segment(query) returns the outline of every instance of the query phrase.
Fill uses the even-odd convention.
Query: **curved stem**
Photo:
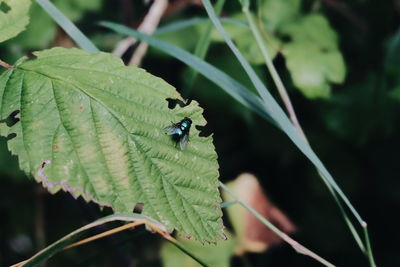
[[[185,248],[173,237],[168,233],[158,227],[154,224],[146,220],[140,220],[142,221],[133,222],[101,233],[87,238],[72,244],[63,248],[63,250],[82,245],[89,242],[120,232],[137,226],[144,225],[148,226],[151,230],[158,233],[164,238],[170,242],[201,265],[203,266],[207,266],[203,261],[198,258]]]
[[[315,253],[305,247],[290,237],[285,233],[280,230],[269,221],[250,206],[239,199],[237,195],[231,190],[227,186],[220,182],[220,187],[224,190],[235,199],[236,202],[242,206],[247,210],[266,226],[272,231],[286,242],[293,247],[293,249],[299,253],[309,256],[324,265],[330,267],[335,266]]]
[[[273,63],[265,46],[260,33],[248,8],[244,6],[243,10],[249,23],[250,28],[263,55],[268,69],[275,83],[280,96],[285,106],[291,120],[293,124],[304,139],[304,140],[308,142],[306,137],[300,124],[298,120],[292,104],[284,85]]]
[[[275,67],[262,39],[260,32],[255,23],[252,15],[249,9],[249,5],[243,5],[242,9],[245,14],[251,30],[255,38],[259,48],[263,54],[265,62],[270,73],[273,79],[282,100],[290,117],[290,119],[297,130],[301,135],[306,142],[308,143],[307,137],[306,137],[298,120],[292,104],[284,85]],[[355,240],[359,246],[361,250],[367,257],[372,267],[376,266],[374,260],[371,247],[366,224],[361,218],[357,218],[361,223],[365,236],[364,245],[360,237],[348,216],[330,183],[329,183],[321,172],[318,172],[323,179],[334,198],[339,207],[341,213]],[[358,213],[354,213],[355,215]]]
[[[1,60],[0,61],[0,66],[5,67],[3,68],[11,69],[16,67],[14,66],[9,64]]]
[[[170,235],[164,226],[154,221],[147,217],[138,214],[122,213],[118,213],[104,217],[96,221],[86,225],[70,233],[37,253],[27,260],[18,263],[9,267],[20,267],[26,264],[35,265],[35,266],[51,257],[62,249],[63,250],[84,244],[109,235],[114,234],[133,227],[141,225],[145,225],[154,232],[156,232],[176,246],[193,259],[203,266],[207,266],[205,263],[186,249],[174,238]],[[130,223],[101,233],[82,240],[74,243],[71,243],[75,240],[82,234],[88,230],[95,227],[113,221],[125,221]]]

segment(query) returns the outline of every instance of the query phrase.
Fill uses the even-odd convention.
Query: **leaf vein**
[[[69,132],[65,126],[65,122],[64,124],[60,111],[60,108],[58,103],[55,91],[55,87],[53,82],[51,78],[49,78],[52,90],[53,95],[57,109],[59,117],[61,124],[65,130],[69,138],[76,156],[76,158],[78,161],[80,169],[83,171],[84,176],[86,180],[86,184],[90,184],[88,185],[92,188],[94,196],[98,197],[99,196],[95,188],[91,183],[86,170],[85,171],[85,166],[83,166],[81,162],[80,157],[76,149],[75,144]],[[82,187],[82,191],[84,191],[83,189]]]

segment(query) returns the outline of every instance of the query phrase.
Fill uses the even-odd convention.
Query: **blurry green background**
[[[400,248],[395,217],[400,207],[400,165],[398,159],[400,128],[400,0],[377,1],[371,0],[319,0],[290,1],[300,3],[298,17],[317,13],[326,19],[337,36],[337,49],[343,54],[346,74],[343,83],[329,84],[332,92],[315,98],[297,89],[286,64],[285,57],[278,53],[275,63],[287,87],[299,119],[312,146],[333,175],[338,183],[368,224],[374,252],[378,266],[399,266],[398,254]],[[230,181],[242,172],[250,172],[256,175],[270,198],[297,226],[298,232],[294,235],[295,239],[338,266],[367,266],[367,261],[359,250],[343,220],[335,203],[313,167],[284,134],[262,119],[248,111],[200,75],[195,81],[190,98],[201,102],[208,124],[203,132],[212,133],[219,158],[221,181]],[[42,246],[103,215],[111,213],[79,199],[75,200],[66,193],[50,195],[42,190],[40,186],[19,171],[16,157],[11,156],[6,147],[6,138],[0,137],[0,266],[6,266],[25,259],[35,253]],[[161,266],[160,249],[162,241],[160,237],[146,232],[142,229],[120,234],[58,255],[48,262],[46,266]],[[142,1],[54,0],[55,4],[86,34],[104,51],[111,51],[122,37],[96,26],[97,21],[108,20],[137,27],[149,8]],[[64,34],[47,15],[34,3],[31,10],[31,24],[26,32],[11,40],[0,44],[0,58],[11,64],[17,59],[34,51],[66,43]],[[260,254],[248,254],[243,258],[232,258],[233,266],[320,266],[315,261],[294,252],[289,245],[280,245]],[[187,67],[151,48],[143,61],[142,67],[167,81],[180,90],[185,86],[184,78],[187,73]],[[206,60],[245,84],[250,85],[245,73],[224,43],[214,38]],[[191,28],[158,36],[192,52],[205,25],[196,25]],[[163,18],[162,25],[196,16],[205,17],[202,7],[188,4],[181,10],[176,10]],[[233,38],[248,58],[258,59],[255,48],[242,42],[251,38],[246,31]],[[240,7],[237,1],[226,1],[222,16],[239,17]],[[273,94],[278,97],[265,67],[254,60],[254,66]],[[278,42],[290,42],[284,32],[275,28]],[[311,60],[318,56],[306,49],[300,57]],[[329,37],[317,35],[323,41]],[[301,37],[302,29],[296,31]],[[170,3],[184,2],[176,0]],[[235,28],[229,32],[235,34]]]

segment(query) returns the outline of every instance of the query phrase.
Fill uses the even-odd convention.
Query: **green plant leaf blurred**
[[[323,51],[317,44],[310,42],[296,42],[285,45],[285,51],[286,65],[290,72],[295,85],[301,90],[303,94],[309,98],[325,98],[330,96],[331,87],[329,83],[339,83],[343,82],[345,75],[345,66],[342,56],[338,50],[328,51]]]
[[[136,203],[144,203],[143,213],[164,224],[170,232],[175,228],[187,236],[193,236],[200,241],[213,241],[224,238],[218,188],[218,163],[211,136],[201,138],[195,126],[207,123],[202,116],[202,110],[195,101],[184,107],[169,108],[166,99],[182,99],[172,86],[139,68],[124,66],[121,60],[112,55],[104,53],[90,54],[78,49],[55,48],[35,53],[37,59],[17,63],[17,68],[6,71],[0,78],[0,118],[4,119],[10,116],[18,117],[20,121],[11,126],[4,122],[0,123],[0,134],[6,136],[15,133],[16,137],[8,141],[8,147],[13,154],[18,155],[20,168],[32,176],[52,193],[62,190],[104,206],[111,206],[115,212],[131,212]],[[183,151],[176,147],[172,139],[164,133],[164,128],[189,116],[193,121],[188,148]]]
[[[31,18],[30,24],[27,26],[27,30],[12,41],[12,45],[20,45],[25,48],[36,49],[41,49],[48,46],[53,40],[57,30],[57,26],[53,19],[34,1],[29,11],[29,15]],[[68,18],[75,22],[81,19],[86,12],[99,10],[101,8],[103,1],[101,0],[92,0],[88,1],[84,0],[71,0],[67,1],[61,0],[57,0],[53,2]]]
[[[343,57],[337,47],[337,36],[335,31],[330,27],[329,23],[325,17],[319,14],[312,14],[304,17],[283,27],[281,32],[291,38],[290,42],[284,45],[284,54],[287,66],[291,74],[295,86],[299,88],[306,97],[311,98],[325,98],[330,96],[331,83],[341,83],[345,80],[346,68]]]
[[[12,40],[10,44],[17,45],[22,45],[25,47],[36,49],[42,48],[48,46],[53,39],[56,33],[56,25],[50,16],[34,1],[29,11],[29,15],[31,18],[31,23],[27,26],[27,30],[17,37]]]
[[[262,17],[262,21],[263,21],[267,31],[272,32],[276,31],[280,27],[296,19],[296,17],[300,15],[300,10],[301,0],[288,0],[284,1],[278,0],[263,0],[259,8],[259,12]]]
[[[258,24],[257,26],[262,34],[263,40],[271,58],[274,59],[278,52],[282,50],[282,54],[286,61],[287,67],[291,75],[294,84],[306,97],[311,99],[318,98],[325,98],[330,97],[331,87],[331,83],[343,83],[346,73],[346,66],[342,55],[338,47],[338,39],[336,33],[329,23],[325,16],[319,13],[315,13],[308,15],[302,14],[300,9],[301,1],[299,0],[282,1],[278,0],[266,0],[261,3],[258,14]],[[264,59],[248,27],[240,27],[233,25],[226,25],[225,28],[240,50],[248,61],[253,64],[258,65],[265,64]],[[231,16],[236,19],[245,22],[243,13]],[[213,40],[220,40],[217,37]]]
[[[89,0],[91,1],[83,0],[71,0],[67,1],[63,0],[54,0],[54,3],[63,13],[65,15],[71,20],[73,21],[77,21],[81,19],[85,13],[85,12],[92,11],[97,11],[101,9],[103,2],[103,0]]]
[[[309,42],[313,43],[322,49],[337,49],[337,34],[331,27],[325,16],[318,14],[313,14],[304,16],[297,20],[282,27],[281,32],[291,37],[292,42]]]
[[[0,42],[7,40],[14,37],[24,30],[29,22],[29,18],[28,13],[31,2],[30,0],[0,0]]]
[[[231,18],[238,23],[224,23],[224,28],[230,36],[235,42],[245,58],[252,64],[259,65],[264,64],[263,56],[257,44],[253,38],[252,39],[252,34],[250,29],[246,23],[245,15],[241,13],[238,13],[231,16]],[[278,38],[273,35],[269,35],[264,34],[263,38],[264,43],[272,59],[277,55],[277,50],[280,46],[281,42]],[[220,35],[216,29],[214,29],[212,36],[213,41],[224,42],[224,39]],[[239,25],[238,22],[243,22]]]

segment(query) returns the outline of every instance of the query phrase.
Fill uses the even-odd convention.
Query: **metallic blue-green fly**
[[[185,149],[188,143],[189,139],[189,133],[192,122],[191,118],[186,117],[177,123],[173,123],[172,125],[165,128],[165,132],[167,135],[171,135],[173,140],[178,144],[179,142],[180,149],[183,150]]]

